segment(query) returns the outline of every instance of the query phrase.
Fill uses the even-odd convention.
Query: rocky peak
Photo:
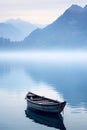
[[[77,5],[74,5],[74,4],[67,10],[72,11],[76,11],[74,12],[82,11],[83,8]]]

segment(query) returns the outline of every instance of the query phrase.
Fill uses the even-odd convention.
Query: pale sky
[[[0,22],[7,21],[5,20],[11,19],[15,19],[19,18],[32,23],[44,24],[48,24],[53,22],[56,19],[62,14],[63,14],[63,12],[73,4],[76,4],[82,7],[83,7],[87,4],[87,0],[0,0]]]

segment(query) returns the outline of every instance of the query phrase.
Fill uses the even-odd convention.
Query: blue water
[[[86,56],[81,54],[81,55],[76,57],[75,55],[72,57],[68,57],[68,55],[62,56],[58,53],[55,59],[51,53],[51,55],[43,54],[33,55],[33,57],[31,53],[29,54],[24,54],[20,55],[16,54],[11,55],[11,54],[0,55],[0,130],[25,130],[23,129],[30,130],[36,130],[43,129],[41,130],[47,129],[45,130],[57,129],[64,130],[64,128],[68,130],[83,130],[81,129],[87,130],[87,65],[86,60],[87,62],[87,57],[83,57]],[[31,91],[44,96],[54,99],[62,101],[66,100],[67,104],[64,110],[64,115],[62,112],[61,115],[62,119],[63,117],[62,124],[58,117],[56,118],[51,116],[48,120],[49,115],[44,117],[44,115],[40,115],[36,113],[29,112],[29,115],[26,114],[27,109],[27,105],[25,100],[25,96],[29,90],[30,91]],[[55,123],[52,121],[56,121],[55,125],[59,127],[58,128],[53,125],[51,125]],[[49,125],[45,123],[46,119],[49,123]],[[63,125],[65,127],[60,127]],[[61,56],[61,60],[59,57]]]

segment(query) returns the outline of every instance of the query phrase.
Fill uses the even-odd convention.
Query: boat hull
[[[64,102],[61,102],[54,100],[39,96],[30,92],[26,95],[26,98],[25,98],[27,102],[27,107],[36,111],[46,112],[53,113],[61,113],[63,110],[66,104],[65,100]],[[33,99],[31,99],[32,96]]]
[[[59,106],[57,105],[53,105],[55,106],[51,105],[50,106],[46,105],[40,105],[42,104],[39,105],[31,102],[27,100],[27,106],[32,109],[39,111],[48,112],[59,112],[58,109]]]

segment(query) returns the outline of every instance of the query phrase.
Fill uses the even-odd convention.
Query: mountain
[[[0,23],[0,37],[7,38],[8,40],[8,38],[12,40],[17,39],[18,35],[19,33],[20,35],[20,30],[11,24],[9,23]]]
[[[29,49],[67,49],[78,49],[80,48],[87,49],[87,5],[83,8],[77,5],[73,5],[69,8],[59,17],[51,24],[41,29],[41,28],[34,29],[34,31],[30,33],[29,30],[30,29],[32,28],[30,24],[19,19],[15,20],[10,20],[5,23],[0,23],[0,47],[3,48],[8,48]],[[18,40],[22,40],[17,42],[14,42]],[[14,41],[12,43],[12,40],[16,40]],[[24,36],[28,35],[27,36],[27,37]],[[11,41],[9,39],[10,37]],[[20,39],[25,39],[23,40]],[[35,27],[34,25],[33,27]]]
[[[11,19],[5,22],[8,23],[12,25],[20,31],[19,35],[18,33],[18,38],[15,39],[18,40],[22,40],[33,31],[37,28],[37,26],[28,22],[24,21],[20,19]],[[13,40],[14,40],[14,39],[13,38]]]
[[[37,28],[39,27],[40,28],[44,28],[46,25],[33,24],[29,22],[24,21],[20,19],[11,19],[5,22],[12,25],[20,31],[20,33],[19,31],[17,37],[13,38],[15,39],[12,39],[17,41],[18,39],[18,41],[22,40],[27,36],[33,31]]]
[[[25,38],[23,42],[25,46],[28,46],[30,48],[65,48],[82,48],[87,47],[87,6],[86,6],[83,8],[77,5],[72,5],[71,7],[67,9],[64,13],[51,24],[46,27],[42,29],[37,29],[33,31],[30,35]]]
[[[12,41],[18,41],[22,40],[33,31],[37,28],[37,26],[32,24],[19,19],[13,20],[15,19],[10,19],[12,20],[9,20],[3,23],[0,23],[0,37],[7,38],[8,40],[8,38]]]

